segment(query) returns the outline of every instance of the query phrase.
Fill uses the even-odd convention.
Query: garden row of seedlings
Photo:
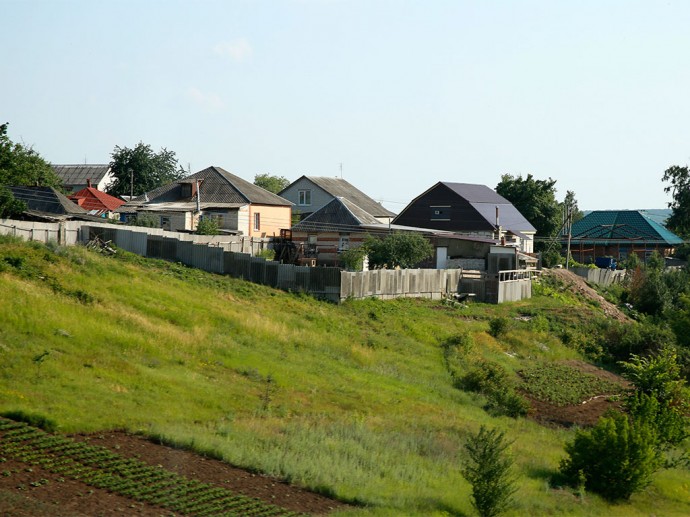
[[[41,467],[55,474],[83,482],[88,485],[122,495],[141,502],[157,505],[181,514],[199,516],[213,516],[296,517],[302,515],[265,502],[261,500],[235,494],[228,490],[195,480],[191,480],[158,467],[154,467],[136,459],[124,458],[103,447],[90,445],[67,438],[50,434],[21,422],[0,418],[0,453],[20,461]]]

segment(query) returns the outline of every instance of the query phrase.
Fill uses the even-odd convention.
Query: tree
[[[560,205],[563,213],[567,213],[567,210],[570,210],[571,216],[571,223],[574,223],[582,219],[584,216],[583,212],[579,209],[577,200],[576,200],[574,191],[568,190],[565,197],[563,201]]]
[[[0,184],[0,218],[10,218],[18,216],[27,209],[26,203],[15,199],[11,191],[6,187]]]
[[[158,153],[154,153],[150,145],[140,142],[134,149],[116,146],[111,156],[110,167],[114,177],[114,181],[108,189],[108,193],[115,196],[130,195],[139,196],[160,186],[165,185],[183,177],[186,172],[179,165],[174,152],[163,148]]]
[[[556,180],[535,180],[530,173],[524,179],[520,176],[515,177],[505,173],[496,188],[496,192],[511,202],[522,215],[535,227],[538,236],[545,237],[553,237],[561,226],[561,209],[555,197],[555,188]]]
[[[469,459],[464,466],[462,474],[472,486],[472,503],[481,517],[495,517],[507,509],[512,505],[512,496],[516,492],[515,481],[511,474],[511,467],[514,461],[507,455],[507,450],[511,443],[505,441],[505,436],[503,432],[496,429],[491,429],[481,426],[479,432],[470,436],[465,446]]]
[[[367,252],[369,259],[369,265],[374,268],[412,268],[424,260],[433,256],[433,247],[428,240],[418,233],[411,233],[395,232],[383,238],[368,236],[362,246]]]
[[[668,203],[668,207],[672,210],[671,216],[666,220],[666,226],[679,235],[686,238],[690,237],[690,171],[687,166],[682,167],[675,165],[668,168],[663,174],[662,181],[671,183],[664,188],[664,192],[672,194],[672,201]]]
[[[271,192],[276,194],[281,191],[289,185],[290,181],[284,177],[280,176],[276,176],[265,173],[263,174],[256,174],[254,180],[254,184]]]
[[[45,160],[32,148],[19,143],[12,142],[7,133],[9,123],[0,124],[0,185],[25,186],[49,186],[62,190],[62,181],[54,172],[49,163]]]

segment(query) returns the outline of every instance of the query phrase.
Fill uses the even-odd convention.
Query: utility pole
[[[570,205],[566,207],[566,215],[567,237],[567,241],[566,270],[570,269],[569,268],[570,254],[572,231],[572,206]]]
[[[129,171],[130,173],[130,201],[132,201],[133,197],[133,171],[130,167]]]

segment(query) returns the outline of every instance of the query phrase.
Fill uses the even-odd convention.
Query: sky
[[[116,146],[134,148],[139,142],[174,151],[181,165],[193,173],[214,164],[252,182],[256,174],[267,173],[295,180],[303,175],[342,177],[396,213],[439,181],[484,184],[494,189],[504,174],[555,180],[559,202],[572,189],[581,210],[666,208],[671,195],[664,193],[663,172],[670,166],[690,163],[690,1],[535,0],[531,1],[213,0],[0,0],[0,122],[9,122],[9,138],[31,146],[52,164],[108,163]]]

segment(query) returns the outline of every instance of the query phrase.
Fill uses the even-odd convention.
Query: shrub
[[[131,225],[135,226],[155,228],[160,228],[160,221],[159,217],[146,213],[139,213],[136,217],[131,223]]]
[[[362,246],[368,254],[371,267],[376,268],[410,268],[433,256],[433,247],[429,241],[419,233],[411,233],[395,232],[383,238],[369,236]]]
[[[275,250],[271,249],[261,249],[256,255],[256,257],[263,258],[268,261],[273,261],[275,258]]]
[[[219,235],[219,224],[217,218],[213,217],[203,217],[198,221],[197,226],[195,233],[199,235]]]
[[[510,442],[506,442],[504,433],[496,429],[488,429],[482,426],[478,433],[470,436],[465,446],[469,459],[465,464],[462,473],[472,486],[472,503],[481,517],[495,517],[513,505],[512,497],[516,491],[515,480],[511,473],[511,468],[513,461],[507,453]]]
[[[625,415],[616,412],[607,417],[602,417],[596,426],[588,430],[578,430],[572,442],[566,444],[565,449],[569,457],[561,460],[560,471],[572,486],[579,486],[584,475],[585,489],[598,493],[608,500],[628,500],[632,494],[641,490],[649,484],[652,474],[661,467],[661,456],[655,447],[656,435],[653,429],[642,421],[632,421]]]
[[[510,322],[508,318],[502,317],[492,318],[489,322],[489,334],[495,338],[498,338],[503,335],[509,330],[510,326]]]
[[[339,260],[341,264],[346,270],[353,271],[363,271],[364,258],[366,255],[366,250],[360,246],[342,251],[339,256]]]
[[[515,418],[526,414],[529,408],[527,401],[515,392],[507,372],[501,365],[487,361],[481,361],[478,366],[473,368],[461,378],[456,379],[455,384],[457,388],[480,393],[487,397],[487,402],[485,409],[490,412]]]

